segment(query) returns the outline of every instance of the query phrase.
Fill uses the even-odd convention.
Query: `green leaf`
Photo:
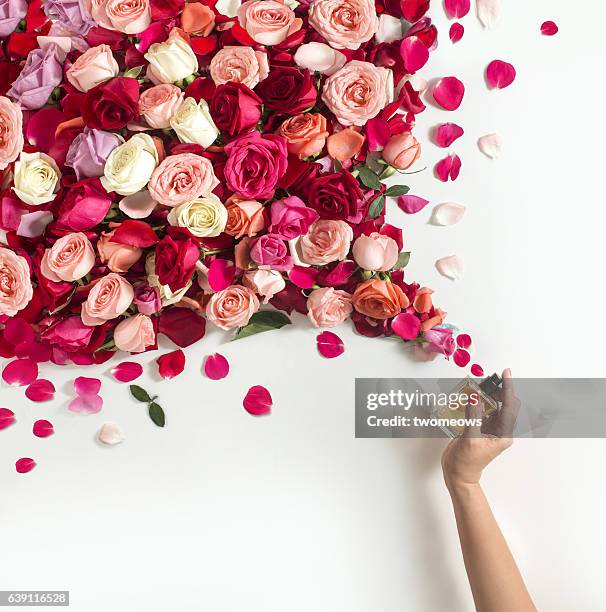
[[[396,262],[392,269],[395,270],[401,269],[407,266],[410,260],[411,252],[400,252],[400,253]]]
[[[129,385],[130,391],[134,398],[141,402],[147,403],[152,401],[152,399],[149,395],[146,390],[141,387],[137,385]]]
[[[385,200],[384,195],[380,195],[372,201],[369,207],[368,217],[373,219],[381,215],[384,208]]]
[[[254,314],[247,325],[239,328],[234,339],[241,339],[255,334],[280,328],[291,323],[291,320],[283,313],[276,311],[261,311]]]
[[[358,172],[358,176],[361,182],[367,187],[374,190],[381,190],[381,182],[379,176],[374,172],[366,166],[357,167]]]
[[[143,67],[144,66],[136,66],[124,72],[124,77],[131,78],[137,78],[141,74]]]
[[[158,403],[152,402],[149,406],[149,415],[154,424],[160,427],[164,427],[166,421],[164,412],[162,408]]]
[[[402,185],[395,185],[390,187],[386,190],[385,195],[391,197],[396,197],[402,195],[404,195],[408,193],[410,189],[408,186]]]

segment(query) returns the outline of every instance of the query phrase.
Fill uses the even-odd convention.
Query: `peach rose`
[[[247,287],[236,285],[232,285],[225,289],[214,294],[210,299],[207,305],[206,312],[207,318],[214,324],[223,329],[227,330],[246,325],[254,313],[258,311],[260,305],[257,297],[253,291]]]
[[[54,282],[73,282],[87,275],[94,266],[95,260],[95,253],[89,240],[83,232],[68,234],[58,239],[50,249],[46,249],[40,264],[41,275]]]
[[[77,89],[82,92],[86,92],[100,83],[117,76],[119,72],[119,67],[113,55],[110,47],[104,43],[100,45],[90,48],[77,58],[77,59],[69,68],[66,73],[67,80]]]
[[[353,237],[353,231],[350,225],[341,220],[333,220],[321,219],[313,223],[306,235],[301,237],[297,243],[296,248],[299,258],[303,263],[311,265],[324,265],[332,262],[346,259]]]
[[[127,318],[119,323],[114,330],[114,343],[119,350],[135,353],[143,352],[146,348],[155,344],[155,333],[152,321],[149,316],[142,314],[137,314]]]
[[[355,261],[362,269],[372,271],[388,271],[396,264],[399,254],[399,250],[398,245],[394,239],[387,236],[374,232],[369,235],[362,235],[357,238],[353,245],[352,253]]]
[[[237,46],[226,46],[214,55],[209,66],[211,78],[217,86],[228,82],[241,83],[252,89],[262,80],[266,78],[269,72],[269,66],[266,52],[255,50],[251,47]]]
[[[365,141],[365,136],[353,128],[349,127],[334,133],[327,138],[327,149],[329,156],[341,162],[345,162],[358,154],[362,147]]]
[[[185,4],[181,17],[181,28],[189,34],[204,36],[209,36],[215,25],[215,14],[211,8],[199,2],[190,2]]]
[[[81,317],[84,324],[92,326],[101,325],[107,321],[115,318],[124,313],[131,304],[134,296],[134,290],[130,283],[120,275],[112,272],[98,280],[91,289],[86,300],[82,305]]]
[[[400,313],[402,309],[409,306],[409,301],[407,297],[399,286],[391,282],[377,279],[370,279],[357,286],[352,298],[354,308],[362,314],[377,319],[382,320],[391,318]]]
[[[385,161],[392,166],[400,170],[404,170],[408,168],[420,157],[421,151],[421,147],[416,138],[409,132],[393,135],[386,144],[382,152],[382,156]]]
[[[255,200],[241,200],[233,195],[225,204],[228,214],[227,219],[227,223],[224,230],[227,234],[239,239],[246,235],[250,237],[254,236],[265,227],[265,222],[263,214],[264,209],[263,204]]]
[[[323,100],[341,124],[345,126],[353,125],[362,126],[370,119],[374,118],[393,98],[393,75],[389,69],[377,67],[368,62],[355,60],[348,63],[326,80],[322,95]]]
[[[259,269],[246,272],[243,277],[243,284],[247,287],[251,289],[256,293],[264,297],[263,303],[267,304],[275,294],[281,292],[285,287],[285,280],[280,272],[272,270]]]
[[[209,195],[219,182],[215,175],[211,162],[207,158],[191,153],[183,153],[166,157],[152,173],[148,186],[149,193],[154,200],[166,206],[173,207],[192,201],[201,196]]]
[[[328,135],[326,118],[321,113],[301,113],[285,120],[276,132],[287,140],[287,148],[289,152],[298,155],[300,159],[321,153],[325,145]]]
[[[149,0],[85,0],[88,8],[95,22],[100,26],[107,29],[120,31],[126,34],[137,34],[144,31],[151,24],[151,13]]]
[[[264,45],[276,45],[284,41],[288,36],[301,29],[303,20],[295,17],[294,11],[282,2],[275,0],[249,0],[241,5],[237,14],[240,24],[257,43]]]
[[[111,232],[102,232],[97,244],[97,249],[102,263],[107,264],[108,268],[113,272],[120,273],[124,273],[130,269],[140,258],[143,252],[141,248],[135,246],[112,242],[112,238],[115,230]]]
[[[0,170],[4,170],[7,166],[18,158],[23,148],[24,143],[22,126],[23,122],[23,116],[19,104],[12,102],[8,97],[0,96]]]
[[[308,318],[315,327],[332,327],[345,321],[351,314],[353,309],[351,296],[348,292],[341,290],[336,290],[330,286],[312,291],[307,300]]]
[[[16,254],[11,249],[0,247],[0,314],[8,316],[13,316],[19,311],[23,309],[27,306],[33,295],[33,290],[31,282],[29,265],[26,259]]]
[[[172,84],[165,83],[151,87],[142,93],[139,100],[139,109],[141,114],[149,126],[154,129],[165,129],[170,127],[170,121],[178,110],[184,98],[184,92],[179,88]]]
[[[379,23],[373,0],[314,0],[309,9],[309,23],[332,47],[356,50],[361,44],[370,40],[377,31]]]
[[[417,313],[428,313],[431,309],[433,305],[431,296],[433,292],[433,290],[427,287],[424,287],[419,289],[416,293],[413,303],[413,307]]]
[[[436,307],[434,311],[434,316],[427,319],[421,323],[420,330],[422,332],[426,332],[434,327],[443,323],[448,313]]]

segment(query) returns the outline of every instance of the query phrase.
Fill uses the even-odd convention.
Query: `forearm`
[[[451,496],[465,564],[477,612],[530,612],[536,610],[511,553],[479,484],[448,484]]]

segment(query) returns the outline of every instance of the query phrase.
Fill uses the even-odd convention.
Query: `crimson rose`
[[[262,99],[266,107],[275,111],[294,115],[313,106],[317,98],[317,91],[313,75],[307,70],[302,71],[294,67],[287,67],[277,66],[272,68],[268,76],[256,87],[256,91]]]
[[[250,131],[257,123],[261,116],[261,98],[244,84],[240,83],[228,82],[217,87],[210,103],[210,113],[217,127],[231,136]]]
[[[139,118],[139,109],[138,105],[139,95],[139,84],[137,79],[125,77],[116,77],[100,84],[89,90],[84,98],[82,114],[85,123],[88,127],[97,129],[112,130],[123,128],[130,122]]]
[[[155,253],[155,272],[161,284],[166,285],[174,292],[184,287],[190,279],[194,271],[199,255],[199,244],[187,231],[180,228],[169,228],[168,233],[156,246]]]
[[[363,193],[357,181],[350,172],[343,170],[338,173],[318,176],[312,180],[308,190],[307,197],[308,205],[317,211],[321,218],[345,221],[356,224],[361,222],[365,215],[366,205]]]

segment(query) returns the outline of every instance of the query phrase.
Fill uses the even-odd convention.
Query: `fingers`
[[[501,427],[501,436],[507,438],[511,438],[513,433],[520,407],[520,401],[515,395],[511,371],[509,368],[504,370],[502,376],[503,380],[502,391],[502,406],[499,412],[499,419]]]

